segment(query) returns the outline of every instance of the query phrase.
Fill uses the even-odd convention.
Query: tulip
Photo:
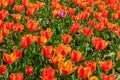
[[[73,37],[67,34],[63,34],[62,37],[62,41],[66,43],[67,43],[71,42],[72,38]]]
[[[0,75],[2,75],[6,73],[7,69],[5,65],[0,65]]]
[[[34,68],[31,66],[27,66],[26,69],[26,74],[28,75],[32,75],[34,72]]]
[[[10,80],[24,80],[24,77],[22,73],[11,73],[10,76]]]
[[[76,62],[79,62],[83,60],[84,58],[82,55],[82,53],[78,51],[75,50],[74,49],[70,55],[71,59]]]
[[[91,73],[91,68],[89,67],[83,67],[81,64],[78,69],[78,74],[80,78],[85,79],[89,77]]]
[[[72,74],[77,68],[77,66],[74,66],[70,60],[65,61],[67,62],[61,62],[58,64],[58,68],[61,73],[67,75]]]
[[[107,75],[104,73],[102,73],[102,80],[115,80],[115,75],[113,74]]]
[[[109,60],[105,61],[99,61],[100,66],[102,70],[107,71],[111,70],[113,67],[112,60]]]

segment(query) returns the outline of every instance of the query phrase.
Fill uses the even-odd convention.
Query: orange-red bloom
[[[120,28],[119,27],[115,33],[119,36],[117,37],[120,37]]]
[[[52,54],[53,51],[53,47],[51,46],[43,46],[42,49],[42,54],[46,57],[50,57],[48,58],[52,57],[53,52]]]
[[[73,24],[70,28],[70,33],[72,34],[78,31],[79,29],[80,31],[80,25],[77,23]]]
[[[111,31],[115,31],[117,29],[117,25],[116,24],[108,23],[108,29]]]
[[[0,19],[3,20],[9,15],[9,12],[8,11],[3,9],[3,10],[0,11]]]
[[[61,45],[57,45],[59,46],[55,49],[55,53],[58,54],[60,54],[64,56],[65,56],[71,52],[71,48],[69,44],[63,45],[62,43]]]
[[[54,76],[55,78],[55,70],[52,68],[45,68],[44,70],[43,68],[42,75],[43,76],[39,76],[43,79],[41,80],[55,80]]]
[[[105,61],[99,61],[100,66],[102,70],[107,71],[111,70],[113,67],[112,60],[109,60]]]
[[[0,5],[2,8],[6,8],[8,5],[8,1],[6,0],[2,0],[0,1]]]
[[[7,29],[10,30],[14,29],[13,28],[14,23],[12,22],[6,22],[5,24]]]
[[[0,32],[0,43],[4,42],[3,41],[3,36]]]
[[[104,73],[102,73],[102,80],[115,80],[115,75],[113,74],[107,75]]]
[[[0,76],[2,73],[2,75],[6,73],[7,69],[5,65],[0,65]]]
[[[51,63],[56,65],[64,60],[62,55],[58,54],[59,55],[54,54],[50,59],[50,61]]]
[[[91,28],[82,28],[81,31],[85,36],[89,36],[92,35],[93,31]]]
[[[22,50],[13,50],[13,54],[16,55],[16,58],[19,59],[22,57]]]
[[[76,62],[79,62],[83,60],[84,58],[82,55],[82,53],[78,51],[75,50],[74,49],[70,55],[71,59]]]
[[[43,30],[40,32],[41,36],[45,36],[48,40],[51,38],[53,33],[50,28],[45,29],[47,30]]]
[[[76,10],[75,8],[68,8],[68,14],[70,15],[74,15]]]
[[[24,80],[24,77],[22,73],[11,73],[10,76],[10,78],[8,79],[13,80]]]
[[[8,29],[4,28],[1,30],[3,36],[7,36],[11,33],[10,32]]]
[[[26,74],[28,75],[32,75],[34,72],[34,68],[31,66],[27,66],[26,69]]]
[[[24,25],[20,23],[15,23],[13,26],[13,30],[18,32],[22,32],[24,29]]]
[[[21,14],[13,14],[13,17],[15,21],[19,21],[21,18]]]
[[[8,2],[11,6],[12,5],[14,4],[14,0],[8,0]]]
[[[31,19],[27,21],[27,27],[31,32],[32,30],[32,32],[37,30],[38,22],[34,20]]]
[[[95,48],[95,49],[100,50],[102,50],[107,47],[108,43],[108,41],[106,41],[99,37],[93,37],[92,39],[92,43]]]
[[[89,77],[91,73],[91,68],[89,67],[83,67],[81,64],[78,69],[78,74],[80,78],[84,79]]]
[[[67,75],[71,74],[72,73],[76,70],[78,66],[74,66],[70,60],[65,61],[67,62],[61,62],[58,64],[58,68],[61,73]]]
[[[96,23],[95,28],[96,30],[101,31],[105,29],[104,23],[102,22],[98,23]]]
[[[62,37],[62,41],[66,43],[67,43],[71,42],[72,38],[73,37],[68,34],[63,34]]]
[[[17,12],[22,12],[24,8],[24,6],[22,5],[14,5],[14,10],[19,11]]]
[[[31,36],[33,35],[29,34],[24,36],[23,37],[21,41],[21,47],[24,48],[28,48],[28,46],[34,42],[35,40],[36,42],[36,36]]]
[[[86,67],[90,67],[91,68],[91,72],[94,73],[96,69],[96,62],[90,61],[86,61],[85,64]]]
[[[3,56],[3,61],[8,64],[13,64],[16,60],[17,59],[16,56],[17,55],[11,54],[4,53]]]
[[[47,38],[44,36],[38,36],[37,39],[37,43],[40,44],[45,44],[47,42]]]

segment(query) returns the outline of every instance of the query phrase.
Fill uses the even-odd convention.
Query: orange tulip
[[[0,65],[0,75],[2,75],[6,73],[7,69],[5,65]]]
[[[107,75],[103,73],[102,74],[102,80],[115,80],[115,75],[113,74]]]
[[[22,32],[24,29],[24,25],[20,23],[15,23],[13,26],[13,30],[18,32]]]
[[[27,21],[27,28],[31,31],[33,32],[37,30],[38,22],[34,20],[31,19]]]
[[[90,76],[90,80],[99,80],[96,76],[92,76],[91,78]]]
[[[99,61],[100,66],[102,70],[107,71],[111,70],[113,67],[112,60],[109,60],[105,61]]]
[[[14,4],[14,0],[8,0],[8,2],[11,6],[12,5]]]
[[[55,52],[56,54],[60,54],[64,56],[65,56],[71,52],[71,48],[69,44],[65,45],[61,44],[60,45],[59,44],[57,48],[55,48]]]
[[[95,26],[95,21],[91,20],[88,21],[89,26]]]
[[[22,73],[11,73],[10,76],[10,80],[24,80],[24,77]]]
[[[96,62],[90,61],[86,61],[85,64],[86,67],[90,67],[91,68],[91,72],[94,73],[96,69]]]
[[[1,30],[3,36],[7,36],[11,33],[10,32],[8,29],[4,28]]]
[[[50,28],[45,29],[47,30],[43,30],[40,32],[41,36],[45,36],[48,40],[51,38],[53,33]]]
[[[76,10],[75,8],[68,8],[68,14],[70,15],[74,15]]]
[[[21,18],[21,14],[13,14],[14,19],[15,21],[19,21]]]
[[[24,8],[24,6],[22,5],[14,5],[14,10],[20,12],[22,12]]]
[[[36,41],[36,37],[31,35],[32,34],[30,34],[23,36],[23,37],[21,41],[21,47],[24,48],[28,48],[29,45]]]
[[[118,28],[116,32],[115,32],[119,38],[120,36],[120,28]]]
[[[115,31],[117,29],[117,25],[116,24],[108,23],[108,29],[111,31]]]
[[[4,28],[5,24],[1,19],[0,22],[0,29]]]
[[[30,2],[30,0],[22,0],[22,4],[25,6],[28,6]]]
[[[94,16],[97,20],[98,19],[100,18],[102,14],[99,12],[94,12]]]
[[[85,36],[89,36],[92,35],[93,31],[91,28],[89,28],[85,27],[87,28],[82,28],[81,31]]]
[[[52,11],[52,13],[55,18],[59,18],[58,12],[59,11],[55,9],[55,10]]]
[[[0,43],[4,42],[3,41],[3,36],[0,32]]]
[[[119,61],[120,59],[120,51],[117,51],[117,55]]]
[[[43,44],[47,43],[47,40],[45,36],[38,36],[37,39],[37,43],[39,44]]]
[[[89,67],[83,67],[81,64],[78,69],[78,74],[80,78],[84,79],[89,77],[91,73],[91,68]]]
[[[107,17],[108,15],[108,10],[104,9],[103,11],[102,9],[102,15],[103,17]]]
[[[13,28],[14,23],[12,22],[6,22],[5,24],[7,29],[10,30],[14,29]]]
[[[40,8],[44,7],[45,3],[43,2],[41,2],[37,1],[37,4],[39,7]]]
[[[96,30],[101,31],[105,29],[104,23],[102,22],[98,23],[96,23],[95,28]]]
[[[42,75],[43,76],[39,76],[43,79],[41,80],[55,80],[54,76],[55,78],[55,70],[52,68],[45,68],[44,70],[43,68]]]
[[[51,46],[43,46],[42,49],[42,53],[44,56],[49,58],[52,57],[53,47]]]
[[[112,13],[112,18],[113,20],[117,20],[118,18],[118,14],[116,13]]]
[[[83,60],[84,58],[82,55],[82,53],[78,51],[75,50],[74,49],[70,55],[71,59],[76,62],[79,62]]]
[[[6,8],[8,5],[8,1],[6,0],[1,0],[0,2],[1,4],[0,5],[2,8]]]
[[[50,59],[50,61],[51,63],[56,65],[64,60],[62,55],[58,55],[60,54],[56,55],[53,55]]]
[[[80,25],[77,23],[73,24],[70,28],[70,33],[72,34],[78,31],[79,29],[80,31]]]
[[[68,34],[63,34],[62,37],[63,42],[67,43],[71,42],[72,38],[73,37]]]
[[[3,20],[9,15],[9,12],[8,11],[3,9],[3,10],[0,11],[0,19]]]
[[[67,62],[61,62],[58,64],[58,68],[61,73],[67,75],[71,74],[76,70],[78,66],[74,66],[70,60],[65,61]]]
[[[27,66],[26,69],[26,74],[28,75],[32,75],[34,72],[34,68],[31,66]]]
[[[108,46],[108,41],[106,41],[99,37],[93,37],[92,39],[92,43],[95,48],[95,49],[100,50],[102,50]]]
[[[17,59],[16,56],[17,55],[11,54],[4,53],[3,56],[3,61],[8,64],[13,64],[16,60]]]
[[[22,57],[22,50],[13,50],[13,54],[16,55],[16,58],[19,59]]]

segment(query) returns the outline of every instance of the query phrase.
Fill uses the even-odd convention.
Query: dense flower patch
[[[120,0],[0,0],[0,80],[119,80],[120,78],[119,73],[120,75]]]

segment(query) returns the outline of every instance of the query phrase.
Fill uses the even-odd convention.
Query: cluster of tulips
[[[82,11],[77,14],[76,15],[77,9],[75,8],[69,7],[61,4],[59,0],[52,0],[51,5],[52,10],[52,14],[55,18],[59,19],[63,19],[70,15],[71,18],[73,23],[70,27],[68,33],[65,33],[61,35],[61,37],[62,43],[54,47],[51,45],[47,45],[47,43],[52,37],[54,33],[53,29],[48,28],[44,31],[40,25],[39,25],[38,21],[31,19],[30,15],[31,16],[36,13],[39,9],[44,7],[45,3],[43,2],[36,1],[36,3],[29,2],[31,1],[29,0],[21,0],[21,4],[15,4],[15,0],[0,0],[0,6],[3,10],[0,10],[0,43],[1,45],[4,41],[4,37],[8,36],[14,31],[18,33],[24,32],[25,28],[31,32],[32,33],[38,31],[39,33],[37,36],[33,34],[24,34],[21,39],[20,43],[21,51],[20,49],[14,49],[12,53],[3,53],[2,55],[4,63],[5,64],[0,64],[0,75],[5,75],[7,71],[7,64],[12,66],[16,61],[20,60],[22,56],[25,53],[22,50],[27,49],[34,43],[41,45],[41,49],[40,49],[43,56],[49,60],[50,64],[55,66],[55,70],[51,65],[51,67],[47,67],[43,69],[42,70],[42,74],[38,77],[43,80],[57,80],[56,74],[58,71],[62,74],[67,76],[77,72],[77,76],[78,75],[80,79],[99,80],[99,79],[104,80],[115,80],[116,75],[111,72],[114,67],[115,67],[115,63],[112,59],[106,60],[101,60],[95,61],[91,60],[87,60],[85,56],[84,56],[86,53],[73,49],[72,48],[70,44],[74,39],[72,36],[78,32],[82,33],[85,37],[89,37],[91,42],[92,43],[88,43],[89,45],[93,45],[93,49],[97,51],[101,51],[105,49],[109,46],[110,41],[106,39],[104,39],[100,36],[95,36],[96,32],[101,32],[107,30],[114,34],[119,38],[120,36],[120,28],[118,24],[117,25],[117,20],[120,19],[120,9],[119,2],[120,0],[66,0],[67,4],[71,3],[78,6],[81,10]],[[21,72],[17,72],[19,73],[10,73],[9,78],[9,80],[24,80],[25,78],[24,74]],[[28,76],[32,76],[35,72],[35,68],[33,66],[35,65],[27,65],[25,71]],[[97,70],[97,66],[99,66],[102,71],[101,73],[101,77],[97,77],[99,76],[95,74]],[[13,13],[7,10],[8,5],[12,5],[15,12],[16,13]],[[13,21],[9,22],[4,21],[9,15],[13,17]],[[116,49],[117,50],[116,55],[117,55],[116,59],[120,61],[120,51]],[[26,24],[24,24],[20,23],[21,18],[24,17]],[[84,23],[79,23],[79,21],[83,21],[86,20],[87,22],[87,26],[84,26]],[[98,6],[99,11],[95,11],[93,7]],[[114,14],[113,12],[109,17],[110,12],[109,9],[114,10]],[[22,13],[26,14],[26,16],[21,15],[23,14]],[[93,18],[90,18],[92,14]],[[110,21],[109,19],[110,16]]]

